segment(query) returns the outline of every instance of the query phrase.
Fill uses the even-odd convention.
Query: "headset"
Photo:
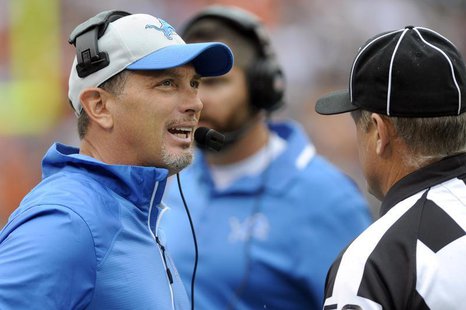
[[[73,30],[69,37],[68,42],[76,47],[77,63],[76,67],[78,75],[81,79],[104,68],[110,64],[110,60],[107,52],[103,51],[99,51],[98,44],[98,39],[102,37],[110,23],[122,17],[130,15],[132,14],[124,11],[111,10],[102,12],[82,23]]]
[[[272,47],[270,39],[262,23],[258,18],[251,14],[238,8],[215,5],[201,11],[186,23],[182,32],[182,37],[193,26],[202,19],[214,19],[219,20],[230,26],[235,30],[249,38],[254,42],[259,53],[259,59],[246,70],[246,74],[250,97],[251,105],[267,112],[271,112],[281,108],[284,104],[285,78]]]

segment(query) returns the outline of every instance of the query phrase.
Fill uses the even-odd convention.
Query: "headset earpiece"
[[[219,20],[232,26],[240,32],[255,42],[259,53],[259,57],[255,63],[249,67],[246,73],[247,77],[251,104],[259,109],[271,112],[280,108],[284,105],[285,78],[272,47],[267,32],[259,19],[245,11],[235,8],[216,5],[208,8],[195,15],[185,26],[183,30],[183,34],[185,33],[200,20],[210,18]]]
[[[247,72],[248,87],[250,92],[251,104],[258,108],[271,112],[278,109],[283,105],[284,85],[284,79],[283,74],[279,66],[275,66],[274,62],[260,60],[251,66]]]
[[[76,46],[77,62],[76,68],[79,77],[83,78],[95,72],[104,68],[110,64],[110,60],[107,53],[104,51],[99,51],[98,44],[98,40],[104,33],[110,23],[120,18],[131,14],[124,11],[111,10],[102,12],[82,23],[75,28],[70,35],[68,42]]]

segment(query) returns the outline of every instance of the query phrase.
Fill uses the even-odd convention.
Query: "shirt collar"
[[[457,155],[446,157],[438,161],[415,171],[402,178],[391,187],[383,200],[380,211],[380,216],[382,216],[388,212],[392,207],[401,201],[417,193],[422,190],[439,184],[466,173],[466,153],[462,153]]]

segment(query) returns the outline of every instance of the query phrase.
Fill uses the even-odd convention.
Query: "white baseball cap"
[[[181,66],[188,63],[192,63],[197,73],[203,76],[216,76],[225,74],[230,70],[233,64],[233,54],[227,45],[219,42],[197,43],[186,44],[170,25],[162,19],[146,14],[131,14],[117,19],[107,25],[104,34],[97,40],[98,50],[108,53],[109,64],[102,68],[84,77],[80,77],[77,70],[78,59],[75,57],[69,78],[69,91],[68,96],[77,116],[81,113],[82,107],[80,101],[80,93],[87,88],[96,87],[125,69],[132,70],[162,70]]]

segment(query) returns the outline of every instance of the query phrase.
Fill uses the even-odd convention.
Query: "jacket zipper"
[[[166,271],[170,284],[173,284],[173,278],[166,259],[165,251],[165,247],[161,244],[159,239],[157,235],[156,237],[156,241],[160,248],[162,252],[162,256],[164,263],[166,267]]]
[[[155,227],[155,235],[150,226],[151,213],[153,208],[153,204],[158,185],[158,181],[154,187],[150,203],[147,224],[149,231],[151,234],[158,247],[166,273],[168,281],[171,300],[172,309],[175,310],[174,298],[173,285],[172,287],[173,281],[173,277],[171,272],[168,266],[165,253],[165,247],[161,243],[157,235],[157,230],[161,218],[166,209],[165,207],[161,210],[159,216],[158,214],[157,221]]]

